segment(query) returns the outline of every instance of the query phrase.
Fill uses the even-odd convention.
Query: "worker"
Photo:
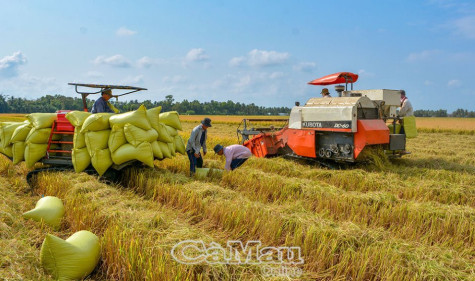
[[[97,99],[92,108],[91,112],[94,113],[99,113],[103,112],[110,113],[119,113],[119,110],[112,105],[109,101],[112,97],[112,90],[109,88],[105,88],[107,89],[102,90],[100,99]]]
[[[252,154],[250,150],[246,147],[242,145],[232,145],[224,147],[218,143],[214,148],[215,153],[219,155],[224,155],[226,159],[225,169],[229,171],[237,168],[241,166]]]
[[[329,92],[328,88],[323,88],[321,92],[322,97],[325,98],[331,98],[331,96]]]
[[[210,118],[204,118],[201,122],[201,124],[195,127],[192,131],[190,137],[187,142],[186,149],[187,154],[190,162],[190,176],[193,176],[197,168],[203,168],[203,156],[205,156],[207,152],[206,142],[207,138],[207,128],[212,127]],[[203,155],[201,155],[201,148],[203,151]]]
[[[414,114],[412,105],[406,96],[406,94],[404,90],[400,90],[401,98],[401,109],[399,110],[398,117],[413,116]]]

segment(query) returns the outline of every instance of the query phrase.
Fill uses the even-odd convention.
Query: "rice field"
[[[475,280],[475,146],[475,119],[448,119],[453,126],[439,118],[417,118],[418,125],[423,128],[416,139],[408,139],[408,150],[413,152],[401,159],[356,165],[343,170],[331,170],[310,164],[282,158],[260,159],[252,158],[236,171],[203,179],[189,177],[187,156],[155,162],[155,168],[132,168],[123,172],[119,184],[107,185],[91,175],[71,173],[43,173],[38,176],[33,192],[25,181],[27,171],[24,164],[13,166],[7,158],[0,155],[0,280],[53,280],[42,271],[38,251],[47,232],[64,239],[79,230],[90,230],[101,238],[102,255],[100,264],[87,280]],[[302,264],[286,265],[286,270],[300,273],[291,277],[276,274],[268,277],[269,264],[217,264],[203,263],[188,265],[176,262],[170,253],[174,246],[183,240],[201,240],[207,245],[213,242],[222,245],[231,240],[249,241],[258,240],[266,247],[297,247],[301,249]],[[214,125],[209,130],[208,153],[204,158],[206,167],[223,168],[225,160],[212,152],[212,147],[218,143],[225,145],[236,143],[236,128],[243,116],[212,116]],[[59,231],[22,218],[20,214],[31,209],[42,194],[60,197],[65,205],[66,213]],[[184,129],[181,133],[184,139],[203,116],[181,116]],[[274,265],[275,274],[282,266]]]

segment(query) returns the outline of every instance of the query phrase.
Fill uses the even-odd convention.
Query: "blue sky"
[[[0,21],[0,93],[20,97],[33,98],[48,94],[77,95],[67,82],[118,84],[127,84],[145,87],[150,90],[130,97],[139,100],[160,100],[170,93],[177,100],[230,100],[268,106],[292,106],[296,100],[303,102],[319,93],[322,87],[305,84],[313,79],[336,72],[349,71],[361,75],[355,89],[404,89],[416,109],[447,109],[451,111],[457,108],[475,109],[475,92],[472,80],[475,75],[475,4],[471,1],[250,1],[13,1],[2,1]]]

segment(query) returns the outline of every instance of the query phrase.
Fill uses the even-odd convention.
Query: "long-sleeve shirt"
[[[236,159],[240,159],[249,158],[252,154],[250,150],[246,147],[242,145],[231,145],[224,148],[223,149],[223,153],[226,159],[225,169],[229,171],[230,169],[231,171],[231,164],[232,160]]]
[[[101,97],[98,99],[97,99],[92,108],[91,112],[94,113],[99,113],[103,112],[114,113],[114,112],[110,106],[108,105],[108,101],[107,101]]]
[[[412,105],[407,98],[403,100],[401,104],[401,108],[399,112],[398,116],[402,117],[409,116],[413,116],[414,114]]]
[[[207,153],[207,149],[206,145],[207,135],[204,130],[202,125],[200,124],[193,129],[187,143],[186,147],[186,151],[190,151],[193,149],[195,153],[199,153],[202,147],[204,153]],[[203,132],[204,134],[204,140],[202,144],[201,143],[201,139]]]

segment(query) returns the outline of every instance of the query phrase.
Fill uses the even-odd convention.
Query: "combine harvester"
[[[313,85],[331,85],[336,84],[335,89],[339,96],[328,98],[310,98],[303,107],[296,101],[296,106],[292,108],[288,122],[282,128],[266,127],[254,128],[251,124],[255,122],[270,122],[283,121],[279,119],[244,119],[237,130],[238,141],[250,149],[256,157],[288,156],[316,161],[326,166],[332,167],[331,163],[340,162],[355,162],[361,159],[362,151],[369,147],[381,147],[387,151],[390,157],[400,157],[406,153],[406,137],[415,137],[415,117],[405,118],[405,125],[406,133],[399,133],[402,118],[397,116],[396,108],[400,106],[400,90],[377,89],[373,90],[353,90],[353,83],[358,80],[358,75],[348,72],[340,72],[320,78],[307,83]],[[389,127],[385,122],[390,122]],[[351,84],[351,90],[347,89]]]
[[[28,114],[26,122],[0,122],[0,151],[16,164],[24,160],[29,168],[38,162],[44,165],[29,172],[26,179],[30,185],[33,177],[40,172],[73,170],[102,176],[106,181],[113,182],[117,180],[121,170],[130,166],[141,165],[153,166],[154,159],[161,159],[174,157],[176,152],[184,154],[184,143],[177,131],[182,129],[177,112],[160,113],[161,107],[152,108],[147,110],[143,105],[137,110],[119,114],[102,113],[90,114],[87,107],[87,96],[100,94],[105,89],[123,92],[112,96],[116,98],[147,89],[143,88],[127,86],[84,84],[70,83],[82,97],[84,111],[59,110],[55,113],[38,113]],[[90,91],[78,91],[85,88]]]

